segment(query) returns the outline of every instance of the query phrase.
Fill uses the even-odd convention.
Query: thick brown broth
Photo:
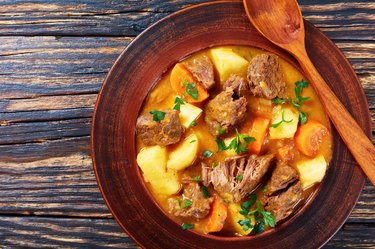
[[[160,110],[173,108],[176,94],[171,87],[169,79],[170,77],[170,69],[161,79],[150,93],[145,102],[140,115],[147,113],[155,109]],[[253,96],[251,93],[245,96],[248,101],[248,116],[246,120],[238,126],[240,133],[247,133],[250,131],[254,117],[258,116],[262,117],[271,118],[273,105],[271,101]],[[198,136],[199,142],[199,156],[204,150],[209,150],[213,152],[217,152],[217,145],[215,141],[215,137],[210,133],[202,114],[197,121],[197,126],[187,129],[184,134],[182,139],[194,133]],[[310,86],[303,90],[303,96],[310,96],[310,100],[304,103],[301,110],[309,114],[309,119],[315,120],[329,128],[329,122],[321,104],[313,88]],[[204,162],[208,165],[215,163],[222,162],[228,155],[228,151],[223,151],[218,153],[214,153],[212,157],[208,158],[198,156],[194,164],[181,172],[178,172],[180,180],[187,176],[194,177],[201,174],[201,169],[200,162]],[[287,92],[290,97],[294,97],[295,82],[305,78],[298,70],[281,58],[277,58],[282,68],[287,86]],[[258,54],[267,52],[256,48],[241,46],[226,46],[249,61]],[[288,144],[292,139],[274,140],[266,139],[262,147],[262,152],[277,153],[278,149],[284,145]],[[323,140],[320,152],[324,157],[327,163],[331,160],[332,154],[332,141],[331,136],[326,136]],[[168,213],[168,200],[170,196],[160,195],[152,189],[150,185],[146,183],[159,205]],[[295,210],[307,200],[311,194],[315,191],[317,184],[303,190],[303,200],[296,206]],[[209,49],[194,54],[183,61],[187,61],[200,58],[204,55],[210,57]],[[226,224],[223,229],[219,234],[225,236],[239,235],[233,232],[233,228]],[[295,167],[296,162],[307,157],[294,148],[295,156],[290,165]],[[210,93],[210,100],[224,89],[220,86]],[[141,151],[145,146],[137,136],[137,152]],[[187,219],[179,219],[170,214],[171,218],[179,222],[195,222]],[[265,183],[263,181],[254,192],[261,191]],[[166,147],[168,152],[172,151],[175,145]],[[195,105],[203,109],[205,102]],[[230,133],[225,137],[232,138],[234,133]],[[246,77],[246,71],[245,71],[239,73]],[[214,193],[213,189],[210,185],[209,190]],[[200,230],[199,225],[194,228]]]

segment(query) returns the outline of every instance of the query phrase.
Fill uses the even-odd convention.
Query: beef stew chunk
[[[211,183],[216,191],[222,196],[229,194],[233,197],[233,202],[238,202],[243,198],[258,185],[272,164],[275,158],[274,154],[270,154],[258,157],[248,156],[237,156],[228,158],[213,169],[208,168],[203,162],[202,165],[202,180],[204,185],[207,186]]]
[[[180,122],[179,115],[179,111],[175,110],[166,110],[164,119],[160,121],[154,121],[153,116],[149,113],[139,116],[137,120],[136,127],[137,134],[146,146],[150,146],[155,145],[164,146],[176,143],[179,141],[184,131],[184,129]]]
[[[228,79],[224,85],[224,88],[232,88],[234,93],[234,97],[237,98],[244,96],[245,93],[249,91],[249,85],[246,79],[238,75],[234,74],[232,74]]]
[[[206,90],[210,90],[214,85],[215,83],[214,76],[214,72],[213,65],[211,61],[207,56],[203,56],[200,60],[195,59],[191,62],[188,62],[184,64],[187,68],[193,75],[203,86]]]
[[[298,174],[296,170],[292,167],[286,164],[282,163],[278,163],[272,174],[272,175],[266,186],[267,191],[267,195],[271,195],[276,192],[282,190],[286,188],[292,183],[298,180]]]
[[[285,191],[277,195],[266,198],[266,202],[262,204],[265,206],[265,210],[270,212],[275,216],[276,220],[276,222],[278,222],[288,217],[292,212],[294,208],[302,198],[302,193],[303,191],[302,186],[300,181],[298,180]]]
[[[254,57],[249,64],[247,75],[248,80],[250,89],[253,94],[260,97],[268,99],[272,99],[276,97],[284,97],[285,93],[284,93],[286,86],[284,79],[282,70],[276,58],[276,56],[267,54],[262,54]]]
[[[210,206],[213,201],[213,197],[208,198],[204,198],[204,195],[199,184],[195,182],[191,182],[184,186],[183,194],[184,198],[191,202],[190,206],[184,208],[180,205],[176,205],[176,198],[169,198],[169,211],[176,216],[186,218],[201,219],[205,217],[209,214],[210,210]],[[183,202],[179,201],[181,203]]]
[[[241,97],[235,101],[232,97],[233,95],[233,89],[228,88],[209,101],[205,107],[205,123],[209,126],[209,130],[212,135],[220,135],[218,129],[221,126],[224,131],[227,132],[235,126],[242,122],[246,118],[247,110],[247,101],[245,97]]]

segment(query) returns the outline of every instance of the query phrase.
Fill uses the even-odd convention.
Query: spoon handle
[[[335,95],[326,83],[310,60],[306,53],[300,53],[300,55],[296,56],[303,70],[315,89],[327,113],[341,137],[360,166],[371,182],[374,187],[375,185],[375,147],[351,115]]]

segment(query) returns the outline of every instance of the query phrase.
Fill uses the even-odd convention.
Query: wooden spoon
[[[307,54],[305,46],[305,35],[302,14],[296,0],[243,0],[247,15],[254,26],[261,33],[269,40],[278,46],[286,50],[296,58],[301,66],[305,74],[317,93],[328,115],[342,138],[356,160],[371,182],[375,187],[375,147],[329,87],[312,63]]]

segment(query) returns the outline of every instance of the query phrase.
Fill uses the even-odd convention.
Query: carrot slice
[[[299,127],[296,133],[295,138],[295,144],[298,150],[304,154],[311,157],[315,157],[319,152],[323,137],[328,134],[328,130],[325,126],[320,123],[316,121],[309,121],[305,124]]]
[[[218,232],[223,228],[225,221],[227,217],[228,209],[227,207],[222,201],[219,197],[215,196],[215,198],[211,208],[212,209],[210,214],[207,219],[206,228],[207,233],[214,232]]]
[[[175,91],[180,95],[184,95],[189,103],[199,102],[203,101],[209,97],[209,95],[205,88],[197,81],[189,70],[181,63],[177,63],[172,70],[170,77],[171,87]]]
[[[250,153],[259,155],[258,154],[260,153],[264,140],[267,130],[268,129],[270,120],[262,117],[256,117],[253,122],[252,128],[249,135],[255,138],[256,140],[248,145],[249,151]]]

